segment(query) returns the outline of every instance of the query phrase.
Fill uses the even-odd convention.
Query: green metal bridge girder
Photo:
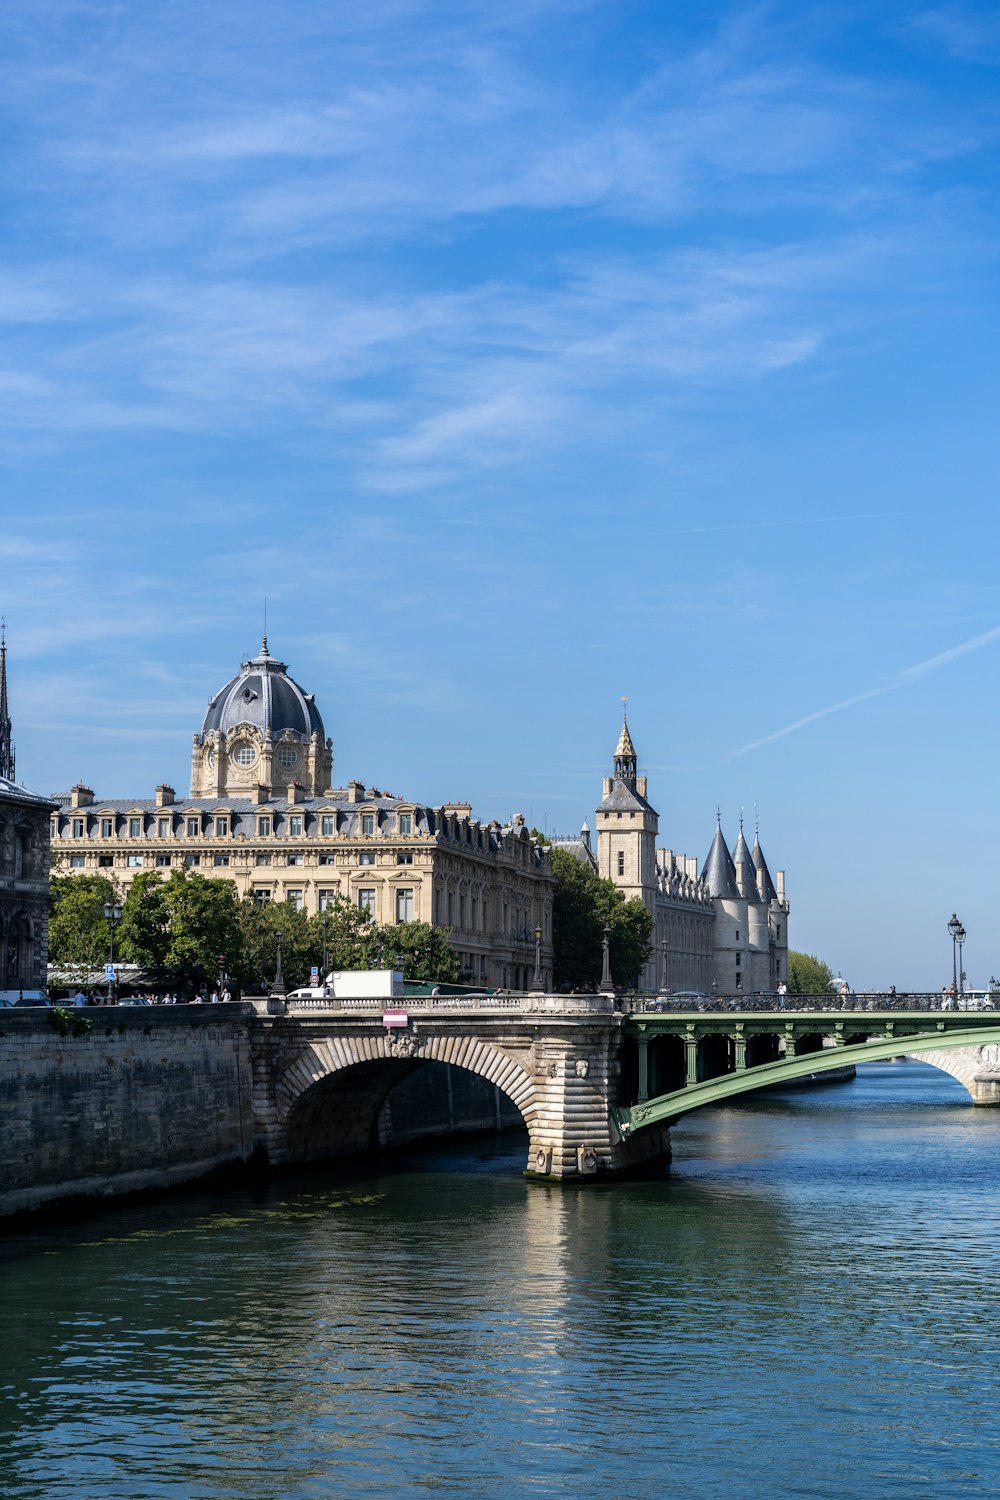
[[[689,1040],[693,1031],[702,1036],[767,1033],[834,1036],[864,1032],[882,1039],[842,1044],[774,1062],[744,1068],[624,1107],[613,1108],[612,1117],[623,1139],[646,1127],[670,1122],[694,1109],[769,1087],[852,1065],[949,1048],[1000,1043],[1000,1016],[989,1022],[983,1014],[893,1013],[888,1015],[780,1012],[769,1015],[726,1015],[707,1013],[632,1018],[624,1027],[624,1034],[647,1043],[664,1034]]]

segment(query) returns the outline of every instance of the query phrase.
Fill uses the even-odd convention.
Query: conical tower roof
[[[636,753],[627,722],[627,716],[623,718],[623,723],[615,753],[616,757],[625,755],[635,757]]]
[[[733,853],[733,863],[738,875],[742,864],[743,870],[744,887],[741,894],[748,899],[755,901],[759,900],[756,878],[756,870],[751,852],[746,842],[741,821],[738,838]]]
[[[702,878],[708,887],[711,896],[732,899],[739,899],[734,862],[721,831],[721,822],[717,822],[716,832],[702,871]]]
[[[759,843],[759,834],[755,832],[755,842],[751,855],[757,878],[758,891],[760,899],[767,903],[777,900],[777,893]]]

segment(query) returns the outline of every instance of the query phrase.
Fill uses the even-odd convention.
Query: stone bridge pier
[[[255,1136],[274,1165],[354,1154],[377,1147],[379,1114],[390,1090],[411,1071],[433,1061],[464,1069],[494,1084],[518,1109],[530,1137],[525,1171],[531,1176],[551,1180],[576,1180],[628,1173],[648,1161],[669,1158],[669,1128],[644,1130],[628,1141],[620,1135],[611,1111],[621,1094],[620,1051],[622,1018],[605,996],[427,997],[396,1002],[397,1011],[387,1009],[389,1002],[344,1002],[338,1011],[320,1008],[337,1002],[305,1002],[289,1008],[282,1002],[255,1002],[252,1041]]]

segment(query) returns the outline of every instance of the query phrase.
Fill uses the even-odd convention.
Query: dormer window
[[[362,836],[373,836],[375,831],[375,815],[370,813],[362,814]]]
[[[102,817],[100,825],[102,838],[110,838],[113,834],[113,819],[109,817]]]
[[[412,815],[408,813],[401,813],[399,816],[399,834],[402,836],[410,836],[412,833]]]
[[[186,821],[186,831],[188,837],[199,837],[201,832],[200,818],[196,817],[188,817]]]
[[[142,836],[142,821],[141,817],[131,817],[129,821],[129,838],[138,838]]]

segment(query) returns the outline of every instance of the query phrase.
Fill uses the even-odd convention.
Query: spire
[[[624,782],[634,789],[637,775],[637,756],[627,722],[627,699],[623,699],[624,708],[623,715],[623,723],[615,753],[614,764],[614,772],[615,778]]]
[[[15,754],[11,734],[12,727],[8,707],[6,655],[5,621],[0,621],[0,776],[12,781],[15,777]]]
[[[716,832],[702,871],[702,878],[707,885],[711,896],[737,899],[740,894],[737,886],[735,866],[721,830],[721,821],[717,821]]]
[[[760,899],[758,891],[756,869],[751,852],[746,842],[743,829],[743,821],[741,815],[739,834],[733,853],[733,858],[740,895],[755,902]]]
[[[751,855],[756,874],[758,894],[760,900],[767,903],[777,900],[777,894],[759,843],[759,827],[755,832],[755,841]]]

